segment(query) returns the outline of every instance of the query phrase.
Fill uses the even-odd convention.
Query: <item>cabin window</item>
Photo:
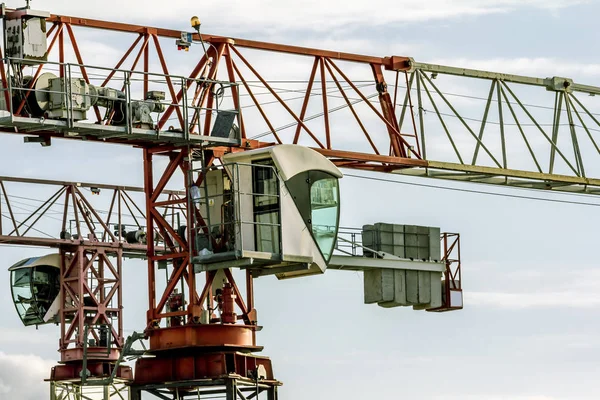
[[[280,210],[279,187],[278,176],[276,175],[272,160],[262,160],[253,163],[253,184],[255,239],[255,247],[257,251],[279,254],[281,252],[280,243]]]
[[[328,262],[331,257],[337,236],[339,216],[339,194],[338,179],[328,174],[321,172],[312,172],[310,182],[310,198],[311,218],[310,222],[313,236],[325,260]]]
[[[339,219],[339,189],[338,178],[327,172],[316,170],[310,170],[297,174],[285,183],[293,198],[297,208],[310,231],[325,261],[329,262],[337,239]]]
[[[22,266],[11,271],[11,284],[13,301],[21,319],[24,325],[36,325],[45,323],[43,318],[59,292],[59,269],[48,266],[40,266],[32,267]]]
[[[20,317],[27,326],[27,319],[31,319],[31,317],[37,317],[37,313],[29,313],[29,317],[27,314],[33,301],[33,294],[31,290],[31,276],[33,269],[28,268],[19,269],[12,272],[12,290],[13,300]],[[37,318],[33,318],[36,319],[33,323],[37,322]]]

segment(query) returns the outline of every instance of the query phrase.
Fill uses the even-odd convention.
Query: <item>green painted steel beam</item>
[[[454,67],[432,64],[411,61],[411,71],[419,70],[423,72],[427,72],[491,80],[499,80],[507,82],[543,87],[550,91],[582,92],[593,95],[600,94],[600,87],[575,83],[572,79],[563,77],[538,78],[512,74],[508,74],[465,68]]]

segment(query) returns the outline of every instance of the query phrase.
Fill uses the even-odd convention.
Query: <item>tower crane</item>
[[[600,88],[579,84],[565,77],[536,78],[422,63],[405,56],[376,57],[202,34],[200,20],[194,16],[190,32],[53,14],[29,8],[11,9],[2,5],[4,29],[0,131],[23,136],[25,142],[51,146],[54,140],[81,140],[136,147],[143,153],[143,187],[0,176],[1,197],[0,243],[55,248],[57,253],[20,260],[10,267],[13,301],[24,325],[60,324],[59,363],[50,373],[51,400],[86,395],[86,390],[101,388],[103,399],[127,395],[135,400],[147,393],[166,399],[222,395],[228,399],[277,398],[279,385],[270,360],[261,354],[255,335],[260,328],[254,302],[254,279],[270,274],[283,279],[322,274],[327,269],[364,271],[364,300],[385,307],[408,306],[437,313],[463,308],[459,234],[440,233],[439,228],[377,222],[349,232],[339,226],[341,168],[556,191],[598,194],[600,182],[585,161],[600,154],[592,126],[599,125],[593,101]],[[126,339],[123,334],[122,273],[124,259],[141,258],[147,261],[148,309],[144,329]],[[131,44],[114,64],[88,65],[75,33],[89,29],[118,35]],[[442,87],[443,81],[489,84],[483,115],[476,127]],[[271,83],[261,62],[282,54],[291,65],[308,68],[306,86],[285,91]],[[48,198],[24,220],[15,218],[12,185],[53,187]],[[520,100],[521,89],[554,98],[554,107],[542,110]],[[177,75],[172,60],[194,61],[192,72]],[[43,218],[58,207],[61,211],[54,223]],[[560,136],[563,114],[567,115],[568,136]],[[94,205],[107,193],[106,212]],[[147,338],[148,347],[141,351],[133,345]],[[123,360],[136,358],[135,374]],[[167,45],[182,52],[167,57]],[[488,122],[492,114],[498,115],[498,123]],[[153,52],[158,70],[149,61]]]

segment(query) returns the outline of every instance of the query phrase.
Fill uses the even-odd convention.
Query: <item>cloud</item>
[[[485,292],[471,291],[465,293],[465,304],[481,307],[494,307],[508,309],[551,308],[559,307],[572,308],[594,308],[600,306],[600,294],[596,293],[582,293],[578,291],[536,292],[531,293]]]
[[[15,354],[6,354],[0,351],[0,398],[7,398],[23,400],[38,400],[43,398],[47,398],[49,389],[47,383],[42,380],[49,378],[51,367],[56,363],[33,355]]]
[[[31,345],[41,344],[48,345],[56,345],[57,341],[54,335],[49,335],[47,331],[45,335],[41,334],[37,330],[33,329],[13,328],[2,328],[0,330],[0,345],[12,345],[17,344],[22,345],[26,344]],[[13,316],[16,316],[16,312]]]
[[[482,394],[484,395],[462,395],[438,396],[433,399],[438,400],[502,400],[569,400],[565,398],[559,398],[542,395],[497,395],[493,394],[489,395]]]
[[[574,351],[578,349],[587,350],[594,349],[598,349],[600,345],[597,341],[596,335],[592,334],[586,334],[578,332],[573,333],[547,334],[535,335],[531,337],[533,345],[543,349],[554,348],[560,348],[565,349],[568,351]]]
[[[479,282],[478,287],[471,290],[465,289],[465,302],[467,306],[507,309],[573,308],[588,309],[600,306],[600,294],[597,289],[600,285],[600,272],[593,267],[572,269],[566,277],[561,271],[565,266],[559,262],[555,264],[547,264],[542,268],[533,267],[521,269],[517,269],[507,276],[504,268],[499,268],[497,263],[484,263],[484,268],[472,270],[472,278]]]
[[[143,2],[109,0],[101,3],[71,2],[67,0],[55,1],[44,0],[36,2],[36,8],[45,8],[54,13],[99,18],[115,18],[114,10],[119,10],[119,15],[131,20],[144,21],[162,21],[166,23],[180,21],[182,28],[188,28],[187,17],[197,13],[209,31],[221,28],[270,31],[275,30],[312,30],[325,31],[332,28],[351,28],[358,25],[371,26],[399,23],[408,23],[512,12],[526,8],[532,8],[553,11],[584,3],[584,1],[552,0],[548,1],[536,0],[464,0],[460,1],[432,0],[425,2],[418,0],[393,1],[385,0],[373,0],[369,2],[349,2],[341,0],[332,0],[325,2],[314,0],[303,0],[292,2],[284,2],[265,0],[242,2],[231,0],[203,2],[202,7],[191,1],[170,2],[167,8],[164,2],[151,0]]]

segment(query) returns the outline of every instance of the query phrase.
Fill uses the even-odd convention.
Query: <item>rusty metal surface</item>
[[[117,360],[124,343],[123,331],[122,298],[122,259],[121,250],[115,254],[116,260],[111,261],[103,249],[92,246],[78,246],[74,249],[61,250],[60,286],[60,300],[61,306],[59,311],[61,334],[59,349],[61,356],[61,362],[72,362],[83,363],[86,359],[91,360],[101,359],[107,362],[113,362]],[[94,344],[90,345],[91,340]]]
[[[171,327],[149,330],[150,351],[157,352],[168,350],[185,349],[190,350],[194,348],[198,349],[205,348],[226,348],[242,350],[246,352],[253,351],[259,351],[263,348],[255,345],[254,337],[257,327],[237,324],[224,324],[215,323],[203,325],[190,325],[175,327]]]
[[[408,57],[400,57],[396,56],[394,59],[383,57],[378,57],[332,51],[323,50],[312,48],[265,42],[236,38],[229,38],[221,36],[208,34],[203,34],[203,39],[208,42],[217,42],[230,41],[241,47],[271,51],[331,58],[340,60],[369,63],[374,63],[397,68],[410,68],[407,64]],[[152,33],[162,37],[177,39],[181,38],[181,32],[176,30],[130,24],[77,17],[52,15],[48,20],[48,22],[69,24],[72,25],[107,30],[145,34]],[[199,39],[195,33],[195,40]]]
[[[91,362],[96,361],[101,361],[106,362],[108,365],[117,361],[119,357],[119,349],[111,349],[110,353],[107,356],[107,348],[101,348],[97,347],[88,349],[87,355],[87,359]],[[73,348],[64,350],[61,350],[61,362],[71,364],[80,364],[84,357],[84,352],[82,347],[77,348]]]
[[[462,299],[462,277],[460,243],[460,234],[456,233],[443,233],[441,239],[443,244],[442,253],[442,261],[445,265],[444,277],[443,282],[444,287],[442,299],[442,307],[426,309],[427,311],[436,312],[444,312],[463,309],[462,301],[460,306],[453,305],[451,299],[452,299],[451,292],[459,292]]]
[[[81,379],[82,364],[77,364],[71,363],[69,364],[63,364],[55,366],[51,369],[50,381],[76,381]],[[91,377],[98,378],[107,378],[112,372],[114,367],[112,364],[103,362],[89,362],[87,367]],[[120,380],[131,381],[133,380],[133,372],[131,367],[127,366],[119,366],[115,377]]]
[[[264,377],[261,383],[271,383],[271,385],[281,385],[274,378],[273,370],[270,358],[253,355],[231,352],[217,352],[209,354],[183,355],[168,357],[145,358],[137,359],[133,386],[157,384],[168,382],[183,382],[197,380],[225,378],[229,376],[254,379],[258,366],[264,368]],[[191,381],[189,386],[194,387]]]

